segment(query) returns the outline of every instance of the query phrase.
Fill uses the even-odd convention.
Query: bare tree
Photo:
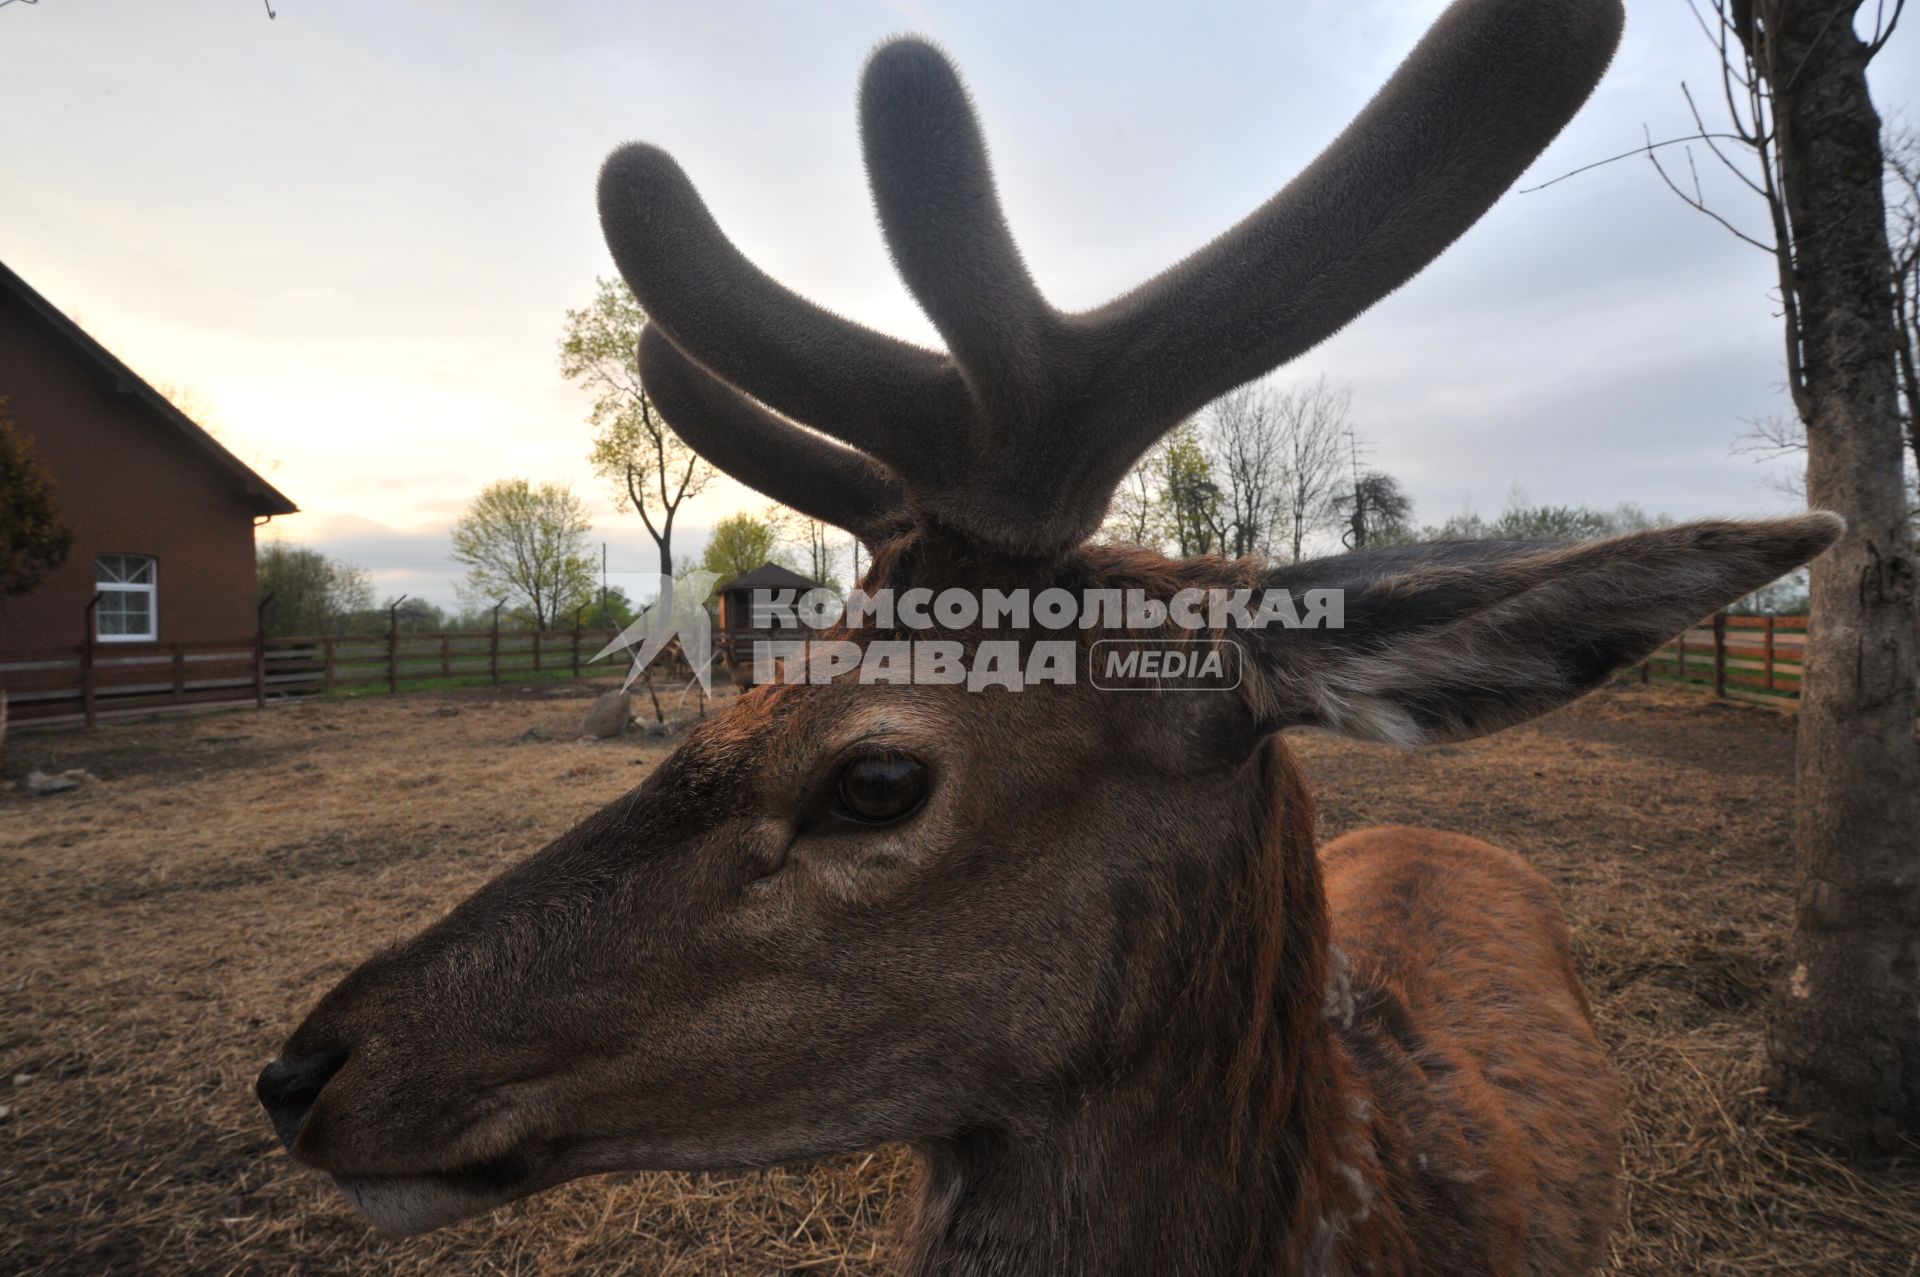
[[[829,588],[838,589],[836,573],[841,559],[841,547],[838,543],[837,529],[823,521],[787,507],[777,505],[769,508],[765,517],[779,540],[793,547],[800,564],[800,570],[813,581]]]
[[[1890,209],[1889,232],[1893,250],[1894,300],[1898,345],[1896,350],[1904,428],[1916,469],[1920,471],[1920,133],[1908,127],[1887,140],[1886,171]]]
[[[1334,515],[1333,498],[1342,490],[1347,468],[1346,440],[1351,416],[1351,387],[1333,387],[1322,377],[1315,382],[1280,394],[1275,401],[1283,470],[1281,518],[1293,562],[1300,561],[1305,538],[1326,525]]]
[[[1736,454],[1751,455],[1757,462],[1769,462],[1786,458],[1796,458],[1800,463],[1800,470],[1767,475],[1763,480],[1764,485],[1795,500],[1805,500],[1804,455],[1807,447],[1805,423],[1797,416],[1780,413],[1772,413],[1749,421],[1746,429],[1736,436],[1732,450]]]
[[[1689,91],[1698,142],[1760,200],[1768,225],[1752,233],[1707,204],[1689,148],[1689,183],[1674,181],[1650,140],[1645,150],[1662,178],[1682,199],[1773,259],[1784,326],[1787,385],[1806,442],[1806,499],[1848,519],[1846,536],[1811,566],[1812,617],[1797,736],[1795,835],[1799,892],[1785,973],[1775,991],[1768,1040],[1773,1093],[1827,1135],[1853,1145],[1895,1147],[1920,1126],[1920,846],[1920,749],[1916,749],[1916,572],[1904,485],[1901,384],[1911,360],[1912,315],[1889,234],[1880,125],[1865,73],[1894,30],[1903,0],[1873,5],[1871,34],[1856,30],[1862,0],[1712,0],[1709,11],[1695,10],[1718,55],[1729,131],[1710,131]],[[1907,380],[1907,424],[1910,437],[1913,381]],[[1774,447],[1793,434],[1774,427]]]
[[[1164,481],[1167,472],[1166,441],[1162,439],[1146,452],[1132,467],[1115,490],[1103,526],[1104,537],[1114,543],[1162,549],[1169,535],[1167,502]]]
[[[1216,528],[1223,552],[1236,556],[1270,552],[1274,532],[1282,523],[1289,494],[1287,445],[1282,427],[1285,415],[1280,396],[1267,383],[1255,382],[1237,388],[1215,401],[1208,411],[1206,427],[1207,448],[1220,494]]]

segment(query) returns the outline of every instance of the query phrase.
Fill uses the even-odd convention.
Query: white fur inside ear
[[[1362,691],[1337,687],[1331,680],[1312,689],[1317,721],[1331,731],[1344,736],[1410,748],[1426,743],[1427,736],[1407,711],[1389,699]]]

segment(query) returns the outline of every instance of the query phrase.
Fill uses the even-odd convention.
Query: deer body
[[[1165,555],[1088,541],[1121,474],[1159,435],[1218,394],[1299,354],[1404,281],[1474,222],[1572,115],[1607,65],[1622,19],[1616,0],[1459,0],[1352,126],[1296,180],[1220,239],[1107,307],[1066,315],[1040,297],[1001,217],[980,133],[956,74],[930,45],[900,40],[873,55],[860,98],[868,171],[890,250],[950,351],[914,348],[819,309],[761,274],[726,240],[673,160],[644,145],[616,151],[601,175],[601,219],[616,261],[650,318],[637,358],[653,403],[691,445],[736,477],[868,543],[868,591],[1091,593],[1146,599],[1132,639],[1237,648],[1245,677],[1223,690],[1170,679],[1131,694],[1102,693],[1091,678],[1097,630],[1067,644],[1076,678],[1013,689],[884,683],[799,663],[701,726],[643,784],[480,890],[411,942],[373,956],[323,998],[258,1080],[258,1095],[295,1159],[327,1172],[380,1228],[418,1232],[579,1176],[618,1170],[753,1167],[906,1141],[927,1164],[908,1251],[927,1274],[1573,1274],[1598,1262],[1614,1204],[1619,1099],[1571,965],[1564,920],[1546,885],[1513,855],[1459,836],[1396,828],[1353,835],[1315,855],[1310,800],[1279,732],[1303,725],[1408,747],[1489,733],[1567,703],[1708,613],[1814,556],[1838,535],[1833,516],[1695,524],[1585,544],[1485,543],[1384,548],[1291,565]],[[1202,587],[1265,604],[1318,591],[1344,599],[1341,628],[1239,631],[1170,606]],[[1028,651],[1056,637],[982,614],[936,630],[955,649]],[[837,636],[867,654],[910,637],[863,619]]]
[[[1328,845],[1316,869],[1297,806],[1307,801],[1284,745],[1273,741],[1249,788],[1279,803],[1267,846],[1249,845],[1244,880],[1221,880],[1232,894],[1309,915],[1317,878],[1325,877],[1332,948],[1323,947],[1324,989],[1247,967],[1248,983],[1189,990],[1129,1071],[1069,1096],[1020,1135],[977,1135],[928,1148],[911,1272],[930,1274],[1408,1273],[1478,1275],[1581,1273],[1600,1263],[1614,1207],[1619,1150],[1617,1082],[1587,1018],[1558,907],[1544,881],[1514,855],[1473,839],[1412,828],[1370,829]],[[1270,1023],[1288,1027],[1254,1051],[1255,998],[1277,998]],[[1261,950],[1259,917],[1240,919],[1249,952]]]

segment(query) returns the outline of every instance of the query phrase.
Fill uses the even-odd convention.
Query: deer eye
[[[836,812],[847,819],[870,824],[892,823],[909,815],[919,807],[926,794],[926,769],[919,761],[906,755],[889,753],[864,755],[849,762],[841,772],[836,795]]]

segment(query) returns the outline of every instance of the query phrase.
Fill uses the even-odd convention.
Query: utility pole
[[[1349,521],[1349,529],[1341,538],[1349,550],[1357,551],[1366,548],[1368,533],[1365,486],[1362,480],[1357,437],[1350,425],[1347,430],[1349,441],[1353,483],[1353,511]]]

